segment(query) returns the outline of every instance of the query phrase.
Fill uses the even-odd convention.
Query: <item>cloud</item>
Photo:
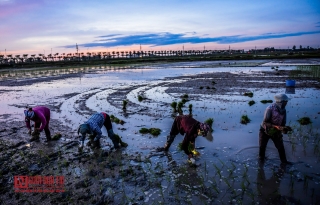
[[[267,33],[259,35],[253,36],[236,35],[232,36],[207,37],[191,36],[185,34],[161,33],[133,35],[120,35],[118,34],[101,36],[95,37],[99,39],[91,43],[78,44],[79,46],[88,47],[106,47],[125,46],[129,46],[143,44],[141,45],[161,46],[177,44],[183,44],[188,43],[192,44],[203,43],[209,43],[228,44],[248,42],[252,41],[261,40],[282,38],[307,35],[315,34],[319,34],[320,31],[311,31],[309,32],[280,33]],[[69,48],[73,48],[75,45],[67,45],[61,47]]]

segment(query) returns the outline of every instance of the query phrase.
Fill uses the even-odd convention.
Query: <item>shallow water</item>
[[[96,112],[104,111],[126,121],[124,125],[113,124],[115,133],[119,134],[130,146],[126,149],[127,153],[139,151],[147,155],[157,146],[163,146],[165,142],[173,121],[171,106],[167,105],[173,101],[179,101],[181,93],[173,94],[168,94],[164,92],[172,81],[164,78],[169,77],[197,74],[207,72],[216,72],[249,73],[253,71],[269,71],[271,66],[249,67],[237,67],[203,68],[201,63],[175,63],[122,70],[98,68],[98,73],[91,74],[90,73],[82,74],[77,77],[32,84],[33,85],[8,87],[2,86],[0,90],[10,91],[1,93],[0,103],[2,120],[23,120],[23,106],[45,105],[60,106],[60,112],[52,111],[52,118],[61,120],[73,127],[74,137],[79,124],[84,122],[92,114],[79,103],[82,99],[88,108]],[[227,193],[225,198],[218,194],[217,198],[222,201],[227,202],[238,199],[230,189],[226,180],[231,180],[235,190],[243,190],[239,176],[246,176],[254,181],[261,172],[257,161],[258,147],[258,134],[264,111],[269,104],[262,104],[260,100],[272,100],[275,93],[286,92],[285,82],[279,82],[279,89],[252,89],[254,97],[240,96],[230,92],[225,95],[190,95],[184,111],[188,113],[187,108],[188,104],[193,104],[193,117],[201,122],[209,118],[214,118],[213,130],[214,142],[208,142],[205,138],[197,137],[196,146],[205,148],[199,150],[201,157],[198,161],[207,170],[197,173],[193,173],[195,178],[206,176],[216,176],[215,180],[220,183],[215,187]],[[293,94],[287,94],[291,98],[287,106],[287,124],[295,128],[294,134],[283,136],[288,160],[295,163],[282,177],[282,182],[279,186],[281,195],[290,201],[290,197],[295,199],[304,199],[306,204],[313,203],[314,197],[309,193],[319,193],[320,171],[319,158],[320,154],[319,147],[320,109],[319,90],[311,89],[295,89]],[[150,158],[153,163],[160,162],[169,167],[172,160],[179,164],[184,164],[187,157],[176,149],[178,144],[184,138],[178,134],[170,149],[170,158],[155,156]],[[270,140],[266,153],[268,160],[264,169],[268,178],[272,177],[280,163],[277,151]],[[130,102],[127,109],[129,116],[120,108],[113,106],[111,101],[120,101],[123,99],[107,99],[111,94],[133,86],[137,86],[125,96]],[[157,138],[150,135],[143,135],[138,132],[141,127],[158,127],[162,132]],[[310,117],[313,123],[307,126],[299,126],[296,120],[305,116]],[[240,123],[241,115],[247,115],[252,121],[246,125]],[[140,93],[148,99],[140,102],[136,99]],[[191,186],[197,183],[191,180],[181,179],[185,183]],[[251,189],[257,189],[256,181],[246,185]],[[232,178],[228,171],[233,166],[237,168],[231,173],[239,178]],[[147,108],[151,108],[152,112],[148,115],[140,113]],[[149,197],[148,200],[160,200],[158,194]],[[287,66],[278,68],[284,70],[295,69],[295,66]],[[242,201],[252,201],[249,193]],[[174,189],[165,180],[162,185]],[[195,203],[200,198],[192,199],[187,197],[189,201]],[[253,100],[257,103],[249,107],[249,100]],[[15,74],[16,79],[23,79],[23,75]],[[306,188],[304,175],[310,181]],[[295,176],[296,184],[292,185],[292,176]],[[311,191],[307,193],[302,191],[304,188]],[[295,192],[291,191],[290,186],[295,187]],[[29,74],[35,77],[39,73]],[[1,76],[3,80],[9,76]],[[104,128],[102,134],[107,135]],[[181,173],[185,175],[184,171],[176,171]],[[106,142],[111,142],[107,137]],[[174,179],[179,181],[179,176]],[[9,118],[5,114],[10,114]],[[210,184],[210,180],[205,182]],[[222,176],[218,177],[222,172]]]

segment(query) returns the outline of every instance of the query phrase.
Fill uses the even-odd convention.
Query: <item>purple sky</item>
[[[310,46],[316,48],[320,47],[320,0],[270,0],[266,1],[242,0],[227,0],[223,1],[201,0],[163,0],[159,1],[155,0],[149,1],[144,0],[126,1],[122,0],[112,1],[93,0],[89,1],[78,0],[74,1],[50,0],[0,0],[0,54],[25,54],[74,53],[78,43],[80,52],[135,50],[139,50],[141,45],[142,50],[163,50],[200,49],[226,49],[230,47],[236,49],[243,49],[271,47],[280,48],[290,48],[294,45],[303,47]]]

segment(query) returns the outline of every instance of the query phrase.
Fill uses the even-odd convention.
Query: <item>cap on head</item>
[[[212,131],[211,130],[211,128],[208,124],[204,123],[200,123],[200,129],[202,133],[202,136],[205,137],[207,136],[208,132]]]
[[[280,102],[285,102],[289,100],[288,96],[284,94],[276,94],[274,97],[275,101],[279,103]]]

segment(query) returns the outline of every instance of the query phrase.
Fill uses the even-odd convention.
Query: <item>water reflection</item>
[[[280,189],[280,183],[284,174],[285,164],[276,171],[274,170],[271,177],[267,180],[266,175],[264,169],[264,163],[260,162],[259,167],[257,174],[257,187],[258,195],[260,199],[259,202],[262,204],[280,204],[282,196],[281,198],[279,187]]]
[[[295,87],[286,87],[285,93],[288,94],[295,94]]]

